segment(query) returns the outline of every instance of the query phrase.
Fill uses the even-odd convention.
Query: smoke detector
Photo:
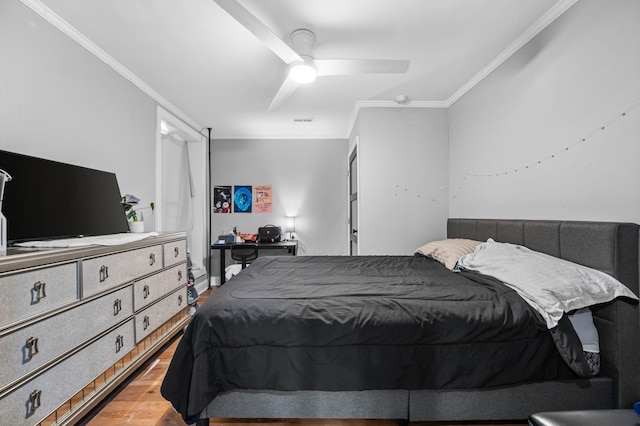
[[[397,95],[395,99],[396,102],[401,105],[405,105],[409,103],[409,97],[406,95]]]

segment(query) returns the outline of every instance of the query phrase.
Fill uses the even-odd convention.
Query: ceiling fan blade
[[[294,62],[303,60],[290,46],[274,34],[267,26],[248,10],[235,0],[212,0],[216,3],[232,17],[252,33],[287,64]]]
[[[274,97],[268,109],[270,111],[278,110],[289,98],[298,86],[298,83],[294,82],[288,75],[287,77]]]
[[[408,69],[410,62],[409,60],[395,60],[373,59],[316,59],[314,62],[316,66],[318,76],[345,75],[353,74],[376,73],[405,73]]]

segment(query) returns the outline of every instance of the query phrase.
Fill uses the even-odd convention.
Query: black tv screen
[[[13,178],[5,184],[4,198],[2,204],[2,211],[7,221],[7,239],[9,244],[26,241],[112,234],[128,232],[128,224],[121,202],[121,195],[115,174],[107,172],[0,150],[0,168],[8,173]]]

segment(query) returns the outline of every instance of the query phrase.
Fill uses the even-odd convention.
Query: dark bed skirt
[[[567,409],[577,410],[586,409],[608,409],[614,407],[613,380],[604,376],[592,379],[545,382],[478,390],[383,390],[361,391],[297,391],[291,392],[246,390],[223,393],[210,403],[200,416],[204,418],[309,418],[339,419],[348,418],[373,419],[407,419],[413,421],[467,421],[480,419],[503,420],[525,419],[533,412]]]
[[[408,419],[409,391],[405,390],[338,391],[293,391],[289,392],[277,391],[266,391],[242,390],[223,393],[211,402],[201,416],[215,418],[317,418]]]
[[[451,390],[447,391],[419,390],[410,392],[409,419],[413,421],[457,421],[483,419],[500,420],[526,419],[530,414],[541,411],[596,409],[608,409],[615,406],[613,380],[605,377],[598,378],[534,383],[479,390]]]

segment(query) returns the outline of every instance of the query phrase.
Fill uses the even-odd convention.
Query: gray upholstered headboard
[[[447,223],[447,238],[466,238],[485,241],[489,238],[520,245],[605,272],[613,276],[630,288],[635,294],[639,294],[639,260],[638,256],[639,226],[631,223],[534,220],[465,219],[449,219]],[[594,318],[600,337],[602,374],[612,377],[616,381],[618,390],[617,398],[618,406],[629,406],[640,398],[640,319],[638,305],[627,300],[618,300],[611,303],[593,308]]]

